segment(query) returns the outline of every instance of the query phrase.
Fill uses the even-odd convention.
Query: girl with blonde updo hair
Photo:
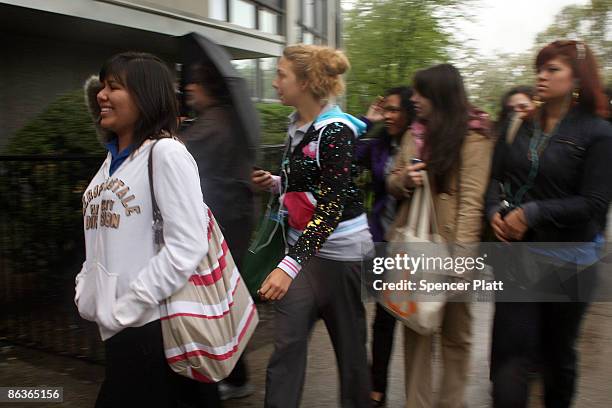
[[[287,47],[279,61],[274,86],[282,103],[296,108],[290,119],[286,149],[279,177],[261,169],[253,172],[252,181],[257,188],[279,194],[280,204],[288,213],[285,230],[288,247],[287,254],[265,280],[258,292],[263,300],[276,301],[275,348],[267,370],[265,407],[297,407],[300,402],[305,376],[309,335],[316,320],[323,318],[333,343],[338,362],[341,386],[340,398],[342,407],[369,407],[370,388],[366,352],[366,325],[365,312],[360,296],[360,264],[365,254],[374,249],[360,193],[353,181],[356,176],[355,141],[367,129],[364,123],[329,102],[344,90],[343,74],[351,67],[343,52],[328,47],[300,44]]]

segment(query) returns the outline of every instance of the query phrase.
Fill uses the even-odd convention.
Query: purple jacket
[[[356,151],[357,161],[360,166],[371,171],[372,175],[372,187],[374,194],[374,202],[373,207],[369,215],[369,221],[370,231],[373,237],[375,243],[384,241],[384,231],[381,221],[381,217],[387,202],[387,195],[385,181],[385,167],[391,152],[391,137],[385,132],[381,132],[380,137],[365,139],[361,139],[357,142]]]

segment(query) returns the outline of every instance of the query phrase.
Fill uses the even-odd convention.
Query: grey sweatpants
[[[267,369],[265,408],[293,408],[299,406],[302,394],[307,363],[308,340],[314,324],[320,317],[324,320],[335,351],[340,377],[340,389],[341,407],[346,408],[370,408],[370,383],[366,349],[366,324],[365,309],[360,297],[360,263],[336,261],[313,257],[294,280],[284,298],[276,303],[274,350]]]

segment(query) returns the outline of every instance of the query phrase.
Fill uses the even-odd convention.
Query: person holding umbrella
[[[255,159],[253,147],[258,137],[258,122],[244,81],[233,68],[229,56],[218,46],[200,35],[192,34],[185,37],[187,66],[182,79],[186,104],[197,114],[197,118],[179,135],[198,164],[202,192],[205,199],[219,223],[238,269],[241,270],[242,262],[247,250],[253,227],[255,210],[253,194],[250,183],[250,175]],[[246,364],[241,357],[230,376],[218,386],[221,400],[246,397],[254,392],[254,387],[249,383]],[[248,109],[247,103],[252,106],[245,118],[242,107]],[[248,140],[244,139],[247,127],[252,133]],[[203,386],[206,395],[211,391],[209,384]]]
[[[253,183],[260,188],[284,193],[279,198],[288,212],[288,227],[287,240],[290,246],[288,253],[268,276],[259,290],[262,299],[275,302],[276,313],[274,340],[275,348],[267,369],[265,408],[290,408],[299,406],[305,377],[309,335],[316,320],[320,317],[324,320],[333,343],[338,363],[341,387],[341,407],[370,407],[370,386],[366,350],[366,327],[365,310],[360,298],[360,263],[364,252],[374,248],[360,193],[353,180],[357,173],[355,150],[356,139],[365,131],[365,123],[343,112],[328,101],[343,90],[342,76],[348,69],[350,64],[342,52],[326,47],[300,44],[285,48],[273,84],[282,103],[297,108],[290,118],[286,150],[282,165],[282,177],[274,176],[261,169],[253,173]]]

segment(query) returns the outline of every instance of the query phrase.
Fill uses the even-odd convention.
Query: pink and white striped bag
[[[219,382],[230,374],[247,345],[258,323],[258,314],[254,303],[229,251],[227,244],[210,209],[208,209],[208,223],[207,234],[209,250],[183,288],[165,300],[161,305],[161,324],[166,358],[173,371],[201,382]],[[149,158],[149,177],[153,208],[155,241],[158,246],[163,245],[163,220],[155,199],[152,178],[152,148]]]

